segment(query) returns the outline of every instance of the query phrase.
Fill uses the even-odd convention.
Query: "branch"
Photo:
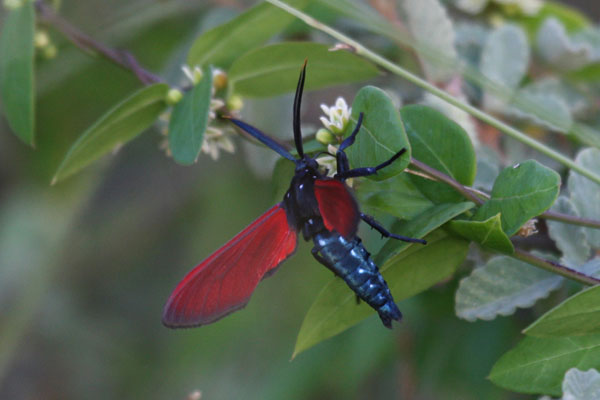
[[[92,38],[84,33],[54,12],[52,8],[42,0],[35,0],[35,7],[40,21],[45,23],[51,26],[60,32],[70,41],[76,46],[85,51],[94,55],[99,55],[111,62],[132,73],[145,85],[162,82],[161,78],[142,67],[133,55],[128,51],[110,48]]]
[[[515,252],[512,257],[551,272],[586,285],[591,285],[591,286],[600,284],[600,279],[590,276],[578,271],[562,265],[558,263],[546,260],[525,251],[521,249],[515,248]]]
[[[411,164],[425,172],[429,179],[440,181],[445,183],[452,187],[467,199],[474,202],[479,205],[483,204],[484,201],[480,198],[489,199],[490,197],[488,194],[473,188],[463,185],[451,177],[411,157]],[[551,211],[547,211],[536,217],[548,220],[552,220],[575,225],[593,228],[600,229],[600,221],[596,220],[578,217]],[[407,170],[405,172],[414,173],[413,171]]]
[[[485,202],[482,200],[473,193],[474,192],[451,177],[411,157],[411,164],[423,171],[437,180],[445,183],[452,187],[464,197],[469,200],[476,204],[480,205]]]
[[[592,277],[558,263],[543,259],[521,249],[515,248],[515,252],[512,257],[546,270],[587,285],[595,285],[600,284],[600,279]],[[476,196],[476,194],[487,196],[489,199],[489,196],[472,188],[464,186],[454,179],[447,175],[411,157],[411,164],[418,168],[435,180],[441,181],[449,185],[469,200],[479,205],[483,204],[483,200]],[[568,223],[596,228],[600,228],[600,221],[595,221],[553,212],[546,212],[538,217],[550,219]]]
[[[600,221],[585,218],[577,217],[552,211],[548,211],[540,215],[540,217],[549,220],[553,220],[565,223],[587,227],[593,228],[600,229]]]

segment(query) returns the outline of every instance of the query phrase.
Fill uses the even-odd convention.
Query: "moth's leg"
[[[357,123],[353,131],[350,136],[343,141],[340,145],[338,150],[336,154],[337,168],[337,175],[342,175],[350,170],[348,160],[344,150],[353,144],[362,124],[364,113],[360,112]]]
[[[426,244],[427,242],[422,239],[411,238],[391,233],[387,230],[378,222],[371,216],[361,213],[360,215],[361,219],[369,225],[380,233],[383,237],[387,237],[396,239],[407,242],[416,243]]]
[[[403,148],[395,154],[388,160],[374,167],[365,167],[361,168],[349,169],[345,170],[340,173],[338,168],[338,172],[335,177],[342,180],[353,177],[362,177],[371,175],[376,174],[379,170],[388,166],[400,157],[406,150],[406,148]],[[338,166],[340,165],[338,159]]]

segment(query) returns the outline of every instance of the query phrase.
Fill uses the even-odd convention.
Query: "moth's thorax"
[[[319,210],[319,206],[314,191],[314,183],[316,179],[322,178],[316,168],[312,168],[312,165],[302,165],[303,168],[298,168],[299,162],[289,188],[284,197],[283,203],[287,213],[289,223],[297,229],[302,231],[305,240],[309,240],[317,232],[321,231],[324,227],[322,219]]]

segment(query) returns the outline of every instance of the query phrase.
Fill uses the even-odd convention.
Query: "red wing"
[[[289,226],[285,210],[278,203],[218,250],[189,272],[177,286],[169,298],[165,306],[162,320],[165,325],[172,328],[197,326],[211,323],[245,306],[259,282],[295,251],[297,240],[296,232]]]
[[[319,206],[319,210],[324,222],[326,228],[331,231],[335,230],[346,238],[350,238],[355,235],[358,227],[359,219],[359,209],[356,201],[344,183],[335,179],[316,179],[314,186],[315,196]]]

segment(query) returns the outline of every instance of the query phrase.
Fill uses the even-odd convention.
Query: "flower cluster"
[[[201,149],[203,153],[209,154],[213,160],[217,160],[219,157],[219,151],[223,150],[230,153],[234,153],[235,149],[233,142],[228,132],[223,129],[218,128],[209,126],[205,132],[203,141]]]
[[[316,158],[317,162],[325,174],[329,177],[333,177],[337,171],[337,164],[335,156],[338,148],[330,144],[328,146],[327,153]]]
[[[329,107],[324,104],[320,106],[326,117],[320,117],[320,120],[329,131],[336,135],[342,135],[350,119],[351,110],[348,106],[344,98],[338,97],[334,106]]]
[[[221,99],[214,96],[227,85],[227,75],[222,71],[217,69],[213,69],[213,86],[211,92],[211,98],[210,102],[207,127],[203,137],[203,142],[201,146],[201,151],[206,154],[209,154],[213,160],[218,160],[221,150],[231,153],[235,151],[234,143],[231,137],[232,129],[227,126],[222,126],[216,121],[217,115],[217,110],[225,106],[225,102]],[[196,85],[203,79],[204,73],[198,65],[192,68],[186,65],[182,67],[183,73],[192,86]],[[183,95],[178,89],[171,89],[167,97],[168,103],[172,105],[180,101]],[[162,125],[161,132],[164,136],[168,135],[168,126],[170,118],[170,111],[161,116],[160,121]],[[168,156],[172,156],[171,155],[167,139],[161,144],[161,148],[165,150]],[[241,99],[235,99],[237,108],[241,108]]]

